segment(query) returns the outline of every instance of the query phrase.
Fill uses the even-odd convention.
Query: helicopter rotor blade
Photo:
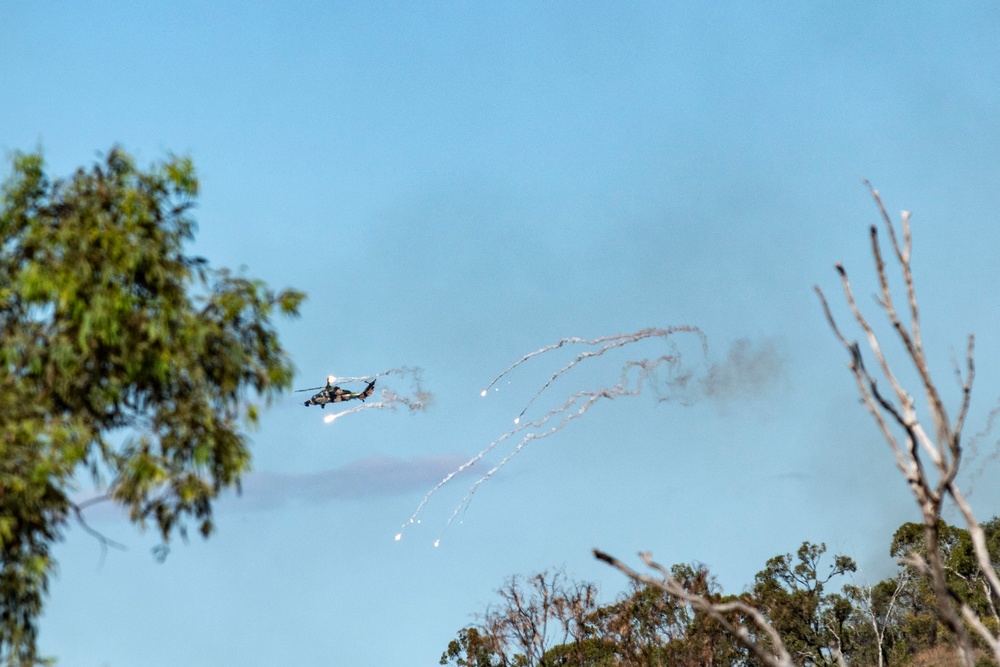
[[[313,387],[315,388],[311,388],[296,390],[294,390],[294,393],[309,391],[315,391],[324,389],[326,387]]]

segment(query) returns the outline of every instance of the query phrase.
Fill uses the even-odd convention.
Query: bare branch
[[[607,553],[594,549],[593,552],[595,557],[617,569],[634,581],[650,586],[690,604],[695,610],[703,612],[717,622],[750,651],[758,660],[771,667],[796,667],[779,635],[762,613],[750,605],[737,601],[716,603],[703,596],[689,592],[662,566],[653,561],[650,555],[646,553],[640,555],[649,567],[660,574],[662,578],[651,577],[639,573]],[[750,636],[747,628],[732,621],[729,615],[733,613],[741,614],[749,618],[757,628],[764,632],[773,644],[774,653],[770,652]]]
[[[83,514],[83,509],[99,502],[110,500],[110,496],[106,495],[102,495],[77,503],[71,503],[70,506],[81,528],[97,540],[101,548],[101,555],[98,567],[102,566],[109,547],[123,551],[127,550],[126,546],[109,538],[91,527],[86,521]]]
[[[981,637],[992,652],[995,661],[1000,662],[1000,642],[997,638],[983,622],[979,615],[965,603],[961,603],[961,613],[964,620]]]
[[[866,408],[876,421],[884,437],[895,455],[898,467],[921,502],[927,501],[921,481],[924,477],[922,466],[915,447],[917,436],[908,426],[914,421],[903,416],[879,391],[875,379],[868,373],[858,344],[850,341],[842,334],[831,311],[823,293],[818,287],[814,287],[823,307],[828,323],[851,357],[850,369],[855,377],[859,393]],[[907,445],[905,449],[901,446],[883,414],[883,409],[890,417],[907,432]],[[842,278],[849,302],[853,302],[848,278],[842,266],[838,264],[837,268]],[[855,306],[856,317],[860,317],[864,328],[868,324]],[[903,392],[904,402],[909,403],[912,411],[912,400]],[[879,350],[877,340],[872,330],[870,338]]]
[[[951,442],[956,469],[961,455],[959,437],[963,429],[971,400],[972,388],[975,376],[974,350],[975,336],[970,334],[967,342],[966,365],[965,381],[961,384],[962,400],[953,430],[955,436]]]
[[[1000,601],[1000,581],[990,562],[983,532],[955,482],[962,458],[961,435],[968,414],[975,372],[973,336],[968,339],[964,381],[960,382],[961,398],[956,419],[952,425],[937,385],[931,376],[920,333],[920,315],[911,265],[912,241],[909,211],[901,214],[902,244],[877,190],[865,181],[876,203],[890,238],[896,262],[905,282],[910,319],[909,328],[901,321],[895,308],[886,265],[874,226],[870,228],[871,246],[880,288],[879,304],[884,315],[899,337],[920,379],[926,402],[926,409],[934,424],[933,439],[919,421],[913,397],[901,386],[883,353],[873,328],[858,307],[843,267],[837,264],[848,305],[863,333],[883,375],[887,378],[898,400],[898,407],[881,395],[874,380],[865,369],[858,346],[851,343],[834,321],[828,305],[820,293],[823,309],[834,333],[851,354],[851,368],[866,406],[879,425],[920,507],[924,521],[926,558],[911,554],[905,562],[930,579],[937,603],[939,618],[955,634],[963,664],[971,665],[972,653],[968,628],[974,628],[980,634],[979,626],[969,621],[970,610],[949,590],[940,545],[939,525],[944,497],[951,496],[962,513],[971,535],[978,564],[988,583],[990,605],[995,609]],[[928,477],[918,455],[918,448],[929,456],[934,465],[935,479]],[[888,428],[890,423],[898,425],[906,435],[906,447],[902,449],[894,432]],[[986,641],[992,647],[996,647],[996,638]]]
[[[924,554],[912,553],[899,562],[929,580],[939,621],[953,634],[961,664],[973,667],[973,636],[989,647],[1000,664],[1000,638],[991,632],[986,622],[950,588],[941,539],[943,501],[951,497],[965,520],[982,578],[978,575],[995,618],[1000,607],[1000,578],[991,561],[984,531],[955,481],[962,461],[962,431],[968,416],[975,375],[974,336],[968,338],[964,371],[958,370],[960,394],[956,419],[952,422],[924,351],[919,310],[912,267],[912,238],[909,212],[902,211],[900,236],[877,191],[866,181],[891,240],[892,254],[883,255],[876,226],[870,228],[871,249],[879,285],[876,301],[883,316],[902,344],[907,362],[914,365],[922,390],[919,414],[916,398],[905,388],[884,351],[874,326],[859,306],[844,266],[836,264],[847,306],[875,361],[869,371],[860,345],[849,338],[839,326],[821,289],[814,287],[829,326],[849,357],[849,367],[864,405],[875,420],[921,510],[924,532]],[[653,587],[715,620],[761,663],[773,667],[789,667],[795,663],[777,630],[761,611],[742,601],[719,602],[685,588],[668,570],[643,553],[642,558],[655,576],[641,574],[605,552],[595,550],[593,555],[638,583]],[[899,576],[882,618],[874,609],[871,586],[866,589],[868,612],[881,655],[886,629],[908,577],[905,572]],[[903,274],[908,321],[904,323],[896,309],[886,258]],[[837,628],[830,628],[832,658],[843,666],[846,662]],[[800,660],[818,661],[815,651],[799,655]],[[934,428],[926,429],[919,415],[929,415]],[[999,407],[990,414],[990,422],[1000,414]]]

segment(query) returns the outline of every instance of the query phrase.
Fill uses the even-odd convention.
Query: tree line
[[[717,620],[692,605],[653,586],[634,582],[609,603],[599,603],[595,584],[573,579],[560,569],[510,578],[496,591],[498,600],[481,614],[477,622],[461,629],[441,656],[440,664],[458,667],[750,667],[762,664],[748,647]],[[856,561],[844,555],[827,556],[825,544],[803,543],[795,553],[778,554],[769,560],[743,593],[725,594],[706,565],[699,563],[675,564],[668,570],[686,591],[722,606],[735,603],[758,610],[766,617],[797,664],[807,667],[833,667],[843,663],[865,667],[957,665],[955,636],[939,621],[931,581],[912,565],[900,564],[893,575],[873,584],[856,581]],[[1000,617],[989,596],[988,582],[975,556],[969,531],[941,522],[941,551],[951,592],[994,628],[1000,631]],[[923,524],[905,522],[892,535],[888,553],[895,558],[925,552]],[[983,523],[992,565],[1000,567],[1000,517]],[[726,614],[733,629],[752,627],[736,608]],[[988,647],[981,640],[974,648],[976,664],[989,665]],[[766,645],[771,641],[766,633],[747,631],[749,639]]]

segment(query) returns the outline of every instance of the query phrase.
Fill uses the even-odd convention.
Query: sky
[[[871,315],[876,287],[866,229],[880,220],[863,178],[880,190],[890,212],[913,211],[915,271],[927,346],[952,406],[959,399],[951,371],[969,333],[977,333],[977,377],[968,435],[980,433],[1000,394],[996,251],[1000,239],[1000,8],[989,2],[434,2],[81,2],[0,3],[0,153],[42,150],[52,174],[67,175],[119,144],[146,166],[173,153],[192,157],[201,180],[194,253],[278,287],[308,292],[300,317],[278,325],[300,389],[324,384],[325,376],[379,376],[380,390],[431,396],[422,409],[366,409],[326,424],[330,410],[302,407],[303,393],[289,393],[269,407],[251,438],[255,471],[217,506],[215,535],[175,544],[162,564],[150,554],[157,541],[104,505],[88,509],[89,524],[128,549],[103,552],[79,526],[68,526],[41,624],[41,651],[73,666],[434,665],[457,632],[484,611],[507,576],[557,568],[598,584],[605,601],[627,588],[623,577],[592,557],[595,546],[637,565],[640,550],[664,563],[705,562],[727,592],[743,591],[769,558],[812,540],[858,560],[860,581],[889,574],[888,541],[899,523],[919,518],[889,450],[857,399],[845,356],[823,318],[813,285],[822,287],[845,326],[848,318],[833,265],[842,261]],[[576,392],[614,388],[627,362],[679,356],[634,394],[601,400],[546,438],[504,435],[554,409]],[[976,437],[962,479],[981,518],[1000,513],[995,432]],[[521,358],[571,337],[588,341],[650,329],[677,331],[629,342],[558,373],[592,345],[570,343],[524,360],[481,398],[488,383]],[[493,443],[494,449],[431,496],[413,525],[406,522],[436,484]],[[473,483],[523,445],[448,523]]]

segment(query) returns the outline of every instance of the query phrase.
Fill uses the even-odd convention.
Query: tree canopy
[[[544,572],[526,577],[512,577],[497,591],[499,602],[489,607],[476,624],[461,629],[441,657],[441,664],[462,667],[545,667],[553,664],[580,667],[701,667],[756,667],[763,664],[741,641],[716,620],[684,600],[658,588],[636,582],[605,605],[599,602],[595,585]],[[930,578],[901,562],[895,575],[871,585],[844,581],[857,571],[853,559],[842,555],[824,557],[826,545],[804,542],[794,554],[779,554],[768,560],[747,590],[738,594],[724,594],[705,564],[674,564],[669,570],[671,578],[688,593],[704,597],[724,609],[729,623],[757,643],[770,644],[772,639],[752,626],[734,603],[760,610],[800,666],[829,667],[840,664],[874,667],[957,664],[954,635],[948,632],[934,610]],[[969,530],[941,523],[955,595],[982,609],[983,620],[994,625],[997,617],[984,594],[985,582],[968,556]],[[889,552],[893,557],[923,548],[923,524],[906,523],[891,536]],[[994,553],[1000,518],[984,523]],[[977,664],[993,665],[980,644]]]
[[[37,621],[54,564],[49,547],[62,537],[67,520],[80,509],[71,496],[82,473],[89,474],[138,525],[154,524],[165,544],[193,523],[204,537],[212,532],[212,502],[224,488],[235,486],[251,464],[246,430],[258,422],[258,404],[289,388],[293,368],[280,344],[273,317],[296,315],[305,294],[294,290],[274,291],[262,282],[210,266],[205,259],[185,253],[197,230],[192,211],[200,188],[191,159],[171,156],[143,171],[125,151],[115,147],[98,163],[62,179],[49,176],[41,154],[16,154],[0,195],[0,626],[0,658],[12,664],[37,662]]]

